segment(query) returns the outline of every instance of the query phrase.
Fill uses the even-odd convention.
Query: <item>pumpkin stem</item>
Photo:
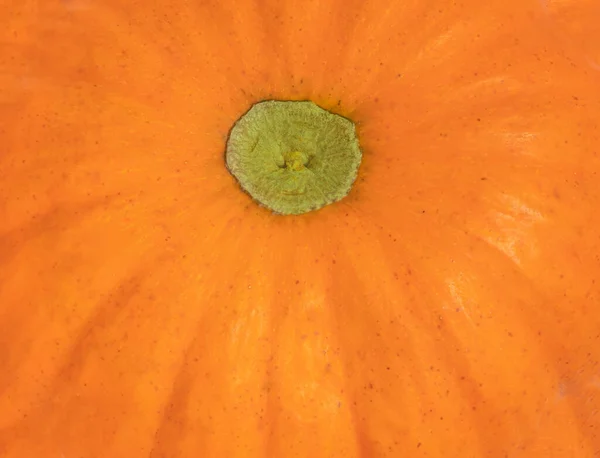
[[[276,213],[286,215],[296,215],[316,210],[341,199],[348,194],[356,178],[362,156],[357,137],[354,123],[348,119],[325,110],[310,101],[266,101],[257,103],[234,124],[227,141],[226,158],[227,168],[247,193],[261,204]]]

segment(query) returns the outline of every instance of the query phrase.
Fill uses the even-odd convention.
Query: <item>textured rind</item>
[[[229,170],[239,181],[242,188],[261,204],[279,214],[285,215],[306,213],[340,200],[348,194],[357,175],[362,155],[353,123],[348,119],[325,110],[310,101],[264,101],[256,104],[238,120],[232,129],[227,144],[226,159]],[[284,166],[284,154],[292,151],[299,151],[308,156],[308,165],[300,171],[289,171]]]
[[[539,458],[597,458],[600,447],[600,233],[600,93],[598,1],[447,0],[181,0],[145,2],[137,0],[0,0],[0,458]],[[224,146],[233,123],[255,102],[268,99],[307,100],[355,120],[364,155],[351,194],[334,205],[296,217],[273,215],[247,197],[224,165]]]

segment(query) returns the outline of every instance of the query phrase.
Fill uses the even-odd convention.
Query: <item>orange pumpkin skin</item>
[[[597,457],[600,452],[599,134],[600,95],[598,7],[591,1],[371,1],[235,2],[169,0],[158,2],[0,0],[0,54],[0,457],[141,457]],[[347,198],[322,210],[297,217],[274,216],[243,194],[222,163],[225,141],[231,125],[252,103],[269,98],[308,99],[357,122],[364,155],[358,181]]]

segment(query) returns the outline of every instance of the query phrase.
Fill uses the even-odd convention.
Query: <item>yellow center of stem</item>
[[[307,155],[299,151],[295,151],[284,154],[285,167],[289,170],[296,171],[303,170],[308,163],[308,159]]]

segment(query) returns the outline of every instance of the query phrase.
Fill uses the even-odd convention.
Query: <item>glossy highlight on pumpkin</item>
[[[0,326],[0,454],[2,458],[316,457],[502,457],[595,458],[600,450],[600,287],[600,184],[599,133],[600,95],[598,4],[595,0],[388,1],[374,0],[238,1],[159,0],[149,3],[110,0],[0,1]],[[355,123],[363,157],[349,195],[316,211],[286,218],[256,204],[225,167],[224,152],[231,127],[252,105],[265,100],[308,100]]]

